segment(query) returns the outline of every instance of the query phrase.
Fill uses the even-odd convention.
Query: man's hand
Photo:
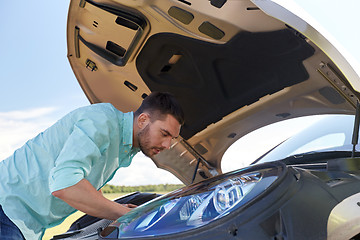
[[[64,201],[74,208],[79,210],[87,214],[95,217],[107,219],[112,220],[116,220],[121,216],[132,210],[137,205],[129,204],[119,204],[107,199],[103,196],[101,192],[97,191],[86,179],[82,179],[80,182],[70,187],[53,192],[52,195]]]
[[[121,204],[124,206],[128,208],[136,208],[137,206],[138,205],[130,204]]]

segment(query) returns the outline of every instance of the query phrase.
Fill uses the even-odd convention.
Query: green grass
[[[83,215],[85,214],[77,210],[77,212],[76,212],[65,219],[65,221],[61,224],[55,227],[47,229],[42,239],[44,240],[48,240],[52,238],[55,235],[65,233],[69,228],[73,222]],[[128,193],[113,193],[111,194],[104,194],[105,197],[112,200]]]

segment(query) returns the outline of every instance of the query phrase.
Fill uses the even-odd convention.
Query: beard
[[[148,124],[145,128],[138,132],[137,136],[138,138],[138,145],[140,149],[144,155],[150,158],[154,156],[156,153],[156,151],[161,151],[164,149],[162,148],[151,146],[151,141],[149,134],[149,126]]]

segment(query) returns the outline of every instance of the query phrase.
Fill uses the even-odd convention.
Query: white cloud
[[[39,108],[37,109],[32,109],[20,111],[0,112],[0,160],[4,159],[13,153],[16,149],[20,147],[29,139],[35,137],[39,133],[44,130],[56,121],[51,115],[56,109],[54,108]]]
[[[117,172],[114,177],[109,183],[115,185],[120,185],[135,186],[139,185],[160,184],[181,184],[182,182],[171,173],[162,169],[157,168],[151,159],[145,156],[140,152],[134,158],[131,165],[126,168],[120,168]]]
[[[39,118],[46,116],[56,110],[55,108],[49,107],[45,107],[43,108],[39,108],[23,110],[14,111],[4,112],[0,112],[0,119],[15,120],[23,121],[23,120]]]
[[[0,161],[11,155],[15,150],[23,145],[27,140],[32,138],[49,127],[58,120],[59,109],[53,108],[38,108],[28,110],[4,112],[0,112]],[[142,154],[138,153],[134,158],[132,164],[126,168],[120,168],[114,177],[111,183],[115,185],[123,185],[132,186],[152,184],[175,184],[182,183],[177,178],[167,171],[157,168],[153,162]]]

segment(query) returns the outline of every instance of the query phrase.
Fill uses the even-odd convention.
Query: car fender
[[[350,239],[360,233],[360,192],[345,199],[335,206],[331,212],[328,219],[327,229],[328,235],[328,240]]]

